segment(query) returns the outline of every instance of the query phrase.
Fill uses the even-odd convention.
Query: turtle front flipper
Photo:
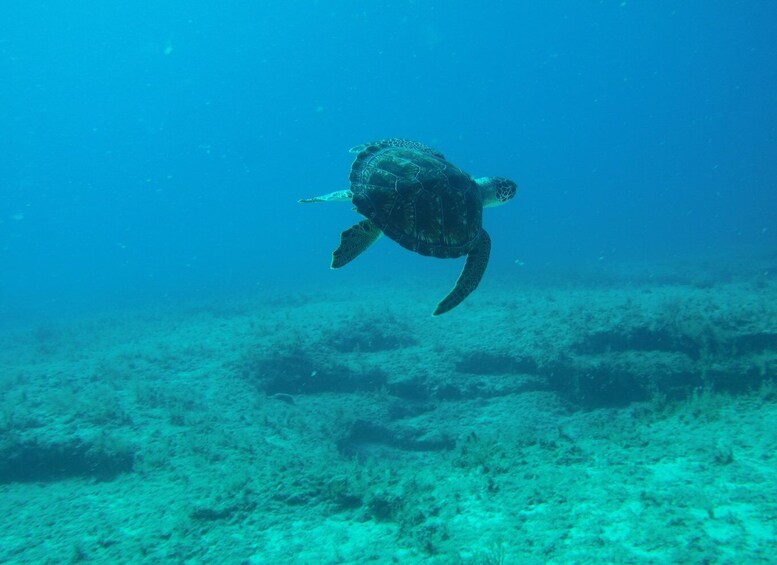
[[[337,269],[342,267],[354,259],[364,251],[382,235],[382,231],[369,220],[365,220],[356,224],[350,228],[342,232],[340,246],[332,253],[331,269]]]
[[[459,304],[470,294],[476,289],[485,272],[490,254],[491,242],[490,238],[485,230],[481,230],[477,243],[471,250],[467,257],[464,267],[454,287],[451,291],[437,306],[433,314],[435,316],[440,315],[451,310]]]

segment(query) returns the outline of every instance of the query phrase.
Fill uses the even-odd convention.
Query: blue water
[[[777,1],[605,1],[219,0],[0,0],[0,563],[196,563],[775,563],[777,480]],[[472,176],[509,176],[520,187],[516,199],[483,215],[494,246],[483,285],[450,315],[429,316],[454,283],[464,261],[423,258],[384,238],[343,270],[328,269],[340,232],[360,219],[345,203],[299,205],[296,200],[347,188],[352,146],[394,136],[428,143]]]
[[[2,311],[234,291],[259,285],[344,284],[326,269],[339,232],[357,219],[348,206],[304,207],[296,199],[345,187],[352,145],[386,137],[405,137],[431,144],[472,175],[503,175],[517,180],[520,194],[509,206],[488,211],[485,222],[495,244],[489,272],[515,270],[516,261],[532,268],[670,260],[702,255],[724,261],[746,254],[773,254],[777,246],[777,103],[776,4],[769,2],[513,2],[409,1],[136,2],[124,3],[7,0],[0,7],[0,300]],[[348,268],[402,273],[441,267],[414,257],[387,241]]]

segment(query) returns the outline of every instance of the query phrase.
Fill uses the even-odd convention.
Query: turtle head
[[[516,183],[508,179],[501,177],[481,177],[475,179],[476,184],[479,186],[482,194],[484,207],[489,207],[501,205],[510,200],[516,195],[517,189]]]

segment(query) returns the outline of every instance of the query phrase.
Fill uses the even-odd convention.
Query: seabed
[[[522,280],[489,274],[479,290],[453,312],[434,319],[429,314],[445,290],[438,280],[396,279],[339,291],[257,292],[249,296],[103,313],[6,329],[0,335],[0,516],[0,562],[225,563],[773,563],[777,530],[777,282],[757,271],[727,276],[686,273]]]

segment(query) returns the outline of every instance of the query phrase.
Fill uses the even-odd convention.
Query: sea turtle
[[[384,233],[402,246],[421,255],[445,258],[467,257],[463,270],[451,292],[438,305],[432,315],[443,314],[461,303],[478,285],[486,269],[491,247],[490,237],[482,226],[482,208],[503,204],[515,196],[517,187],[513,181],[498,177],[474,178],[446,160],[440,152],[420,143],[402,139],[389,139],[355,146],[350,152],[357,154],[350,171],[350,188],[298,201],[302,203],[352,200],[356,211],[367,218],[342,233],[339,247],[333,252],[331,268],[336,269],[344,266],[364,251]]]

